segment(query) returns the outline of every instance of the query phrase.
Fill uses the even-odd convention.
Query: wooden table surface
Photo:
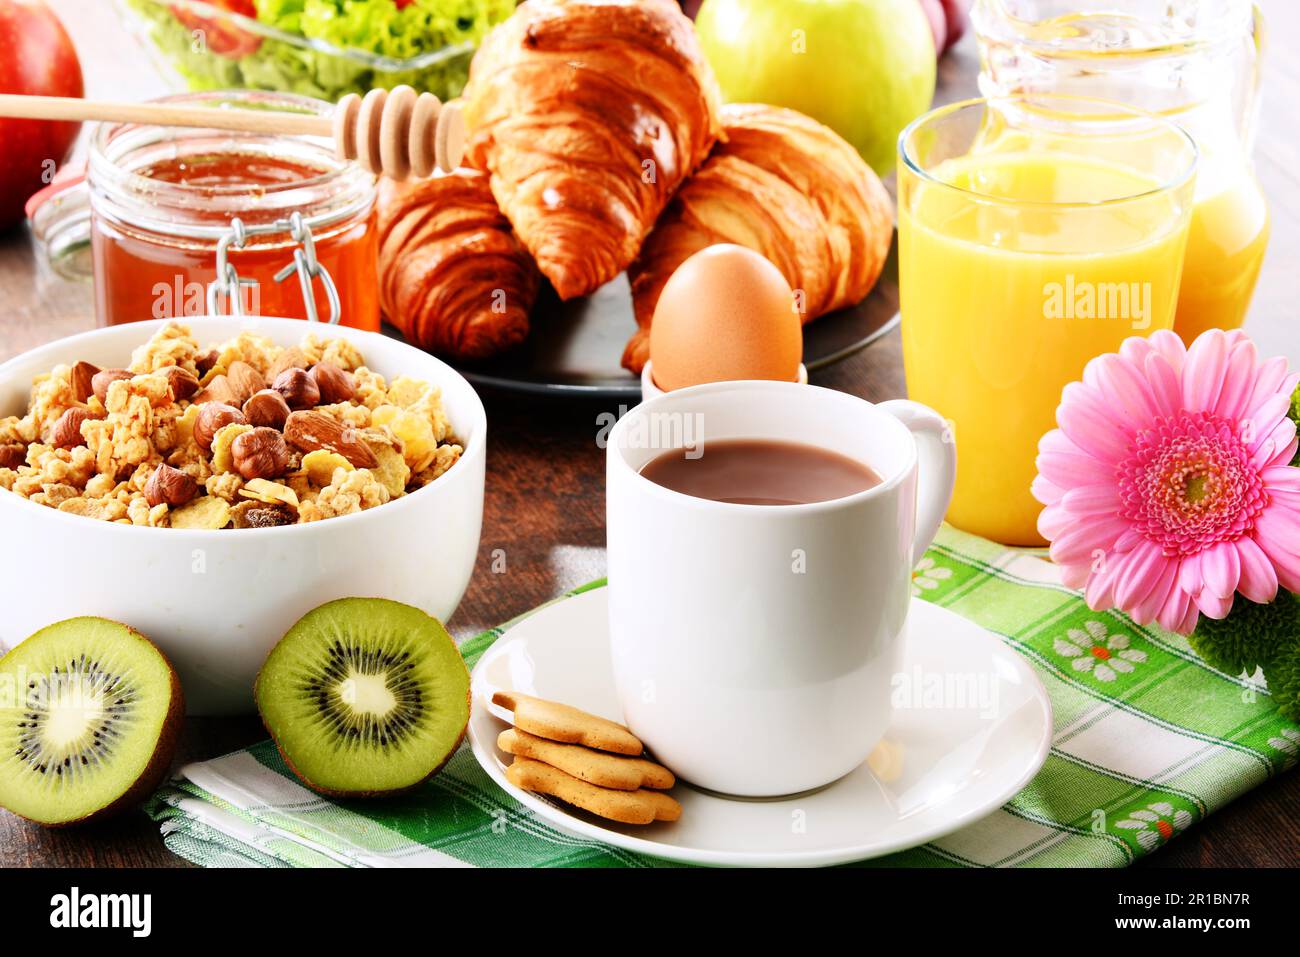
[[[605,574],[603,454],[596,441],[602,404],[487,396],[490,431],[485,517],[477,571],[461,606],[449,625],[460,639],[531,608],[566,589]],[[1300,11],[1292,0],[1263,0],[1274,41],[1265,81],[1266,96],[1256,154],[1260,177],[1271,204],[1274,235],[1247,327],[1265,354],[1288,354],[1294,366],[1300,364],[1300,339],[1296,335],[1300,241],[1300,127],[1294,122],[1293,105],[1300,100],[1300,62],[1288,55],[1300,40]],[[1294,865],[1300,850],[1300,774],[1291,773],[1259,787],[1141,863],[1158,867]],[[42,343],[94,327],[90,287],[60,280],[42,266],[25,227],[0,238],[0,361]],[[140,813],[84,830],[46,831],[0,811],[0,866],[188,866],[164,848],[155,825]],[[163,93],[161,81],[143,66],[104,4],[87,0],[52,0],[77,43],[87,78],[87,95],[127,99]],[[813,377],[815,383],[877,400],[904,395],[900,339],[896,331],[868,349]],[[263,738],[260,722],[252,718],[188,720],[178,762],[216,756]],[[967,39],[942,64],[940,98],[946,101],[970,94],[977,65],[972,42]],[[492,572],[496,550],[505,556],[504,572]]]

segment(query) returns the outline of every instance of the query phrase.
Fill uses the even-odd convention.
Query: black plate
[[[568,395],[617,400],[640,400],[640,381],[620,365],[625,344],[636,328],[626,275],[621,275],[590,296],[562,303],[547,285],[532,313],[532,328],[526,341],[510,352],[481,363],[454,365],[469,381],[480,387],[533,394]],[[857,352],[891,329],[898,321],[897,243],[892,247],[879,280],[867,298],[857,305],[819,318],[804,327],[804,361],[810,371],[835,362]]]

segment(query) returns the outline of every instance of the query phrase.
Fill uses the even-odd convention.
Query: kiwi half
[[[127,626],[101,618],[81,617],[58,622],[37,632],[0,659],[0,805],[21,816],[52,827],[101,819],[138,802],[156,787],[170,767],[184,711],[181,687],[171,664],[149,640]]]
[[[441,769],[462,741],[469,719],[469,673],[455,645],[442,623],[416,608],[385,599],[349,598],[326,603],[303,616],[273,649],[257,677],[254,696],[262,719],[289,767],[312,789],[331,795],[357,797],[386,795],[414,788]]]

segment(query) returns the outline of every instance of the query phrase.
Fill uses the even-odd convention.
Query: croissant
[[[563,300],[588,294],[626,268],[676,188],[707,155],[719,132],[719,91],[690,23],[673,0],[529,0],[488,36],[472,61],[469,81],[463,96],[469,137],[466,164],[490,172],[492,191],[515,231]]]
[[[668,278],[687,257],[713,243],[736,243],[760,252],[778,267],[796,293],[804,322],[861,301],[876,283],[892,243],[893,205],[879,178],[851,146],[828,127],[796,111],[766,105],[730,104],[722,108],[724,135],[703,165],[676,194],[629,271],[638,330],[626,346],[622,365],[639,374],[648,356],[649,330],[657,300]]]
[[[379,184],[378,223],[381,309],[408,340],[435,353],[459,359],[481,359],[519,344],[528,334],[530,313],[541,281],[533,260],[511,232],[509,223],[497,208],[485,174],[463,168],[447,175],[400,183],[384,177]]]

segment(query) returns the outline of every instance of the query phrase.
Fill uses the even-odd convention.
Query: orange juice
[[[904,356],[909,395],[951,420],[958,449],[958,478],[948,520],[963,529],[1010,545],[1042,544],[1035,525],[1041,507],[1030,493],[1039,438],[1055,426],[1055,410],[1065,384],[1078,379],[1090,358],[1116,349],[1126,337],[1172,326],[1188,232],[1191,181],[1174,190],[1139,171],[1099,157],[1028,149],[1005,152],[977,152],[939,162],[924,179],[904,170],[899,181],[900,286]]]
[[[1258,278],[1269,236],[1269,217],[1263,196],[1244,161],[1236,170],[1218,175],[1204,168],[1198,176],[1198,190],[1192,217],[1174,328],[1188,345],[1202,332],[1211,328],[1236,328],[1242,325]]]

